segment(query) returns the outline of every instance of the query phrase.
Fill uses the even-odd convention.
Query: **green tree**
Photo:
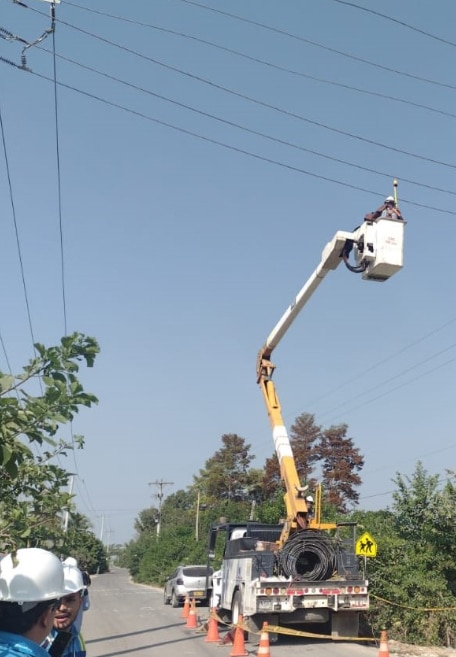
[[[80,362],[84,361],[88,367],[92,367],[99,348],[95,339],[76,333],[62,339],[59,345],[48,348],[40,344],[35,345],[37,356],[24,367],[22,373],[16,376],[0,373],[0,493],[0,548],[4,550],[24,545],[33,545],[40,541],[43,533],[49,538],[59,535],[59,520],[62,510],[68,506],[69,494],[61,490],[68,485],[70,474],[60,467],[50,462],[56,454],[66,455],[67,450],[84,446],[82,437],[74,435],[70,445],[57,435],[61,425],[73,420],[81,406],[89,407],[98,401],[93,394],[85,392],[77,376]],[[40,456],[35,456],[30,444],[47,448]]]
[[[245,442],[245,439],[235,434],[224,434],[221,438],[223,446],[211,457],[206,461],[204,469],[200,469],[199,476],[194,476],[194,483],[193,488],[199,489],[211,500],[228,499],[226,500],[244,499],[248,495],[248,491],[251,481],[249,473],[249,467],[254,457],[249,453],[251,446]]]
[[[157,530],[156,529],[158,518],[158,511],[155,507],[151,507],[141,511],[137,517],[134,522],[134,528],[138,535],[145,533],[150,533]]]
[[[63,557],[71,556],[78,561],[78,566],[83,570],[87,570],[90,574],[107,572],[108,568],[107,557],[105,548],[101,540],[96,537],[91,527],[91,524],[87,517],[73,510],[69,513],[69,519],[67,531],[63,533],[60,547],[60,551]]]
[[[357,504],[359,499],[359,493],[356,489],[361,485],[362,481],[358,473],[364,465],[364,459],[358,448],[354,447],[353,439],[347,437],[348,426],[344,423],[324,430],[321,437],[320,446],[322,481],[323,488],[326,501],[335,506],[339,512],[347,513],[349,504]]]

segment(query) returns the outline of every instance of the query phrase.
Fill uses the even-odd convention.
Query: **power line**
[[[220,141],[156,118],[106,99],[63,82],[59,81],[57,84],[68,89],[109,106],[114,107],[162,126],[170,128],[179,132],[202,140],[240,154],[246,155],[260,161],[266,162],[286,169],[291,171],[336,184],[345,187],[366,193],[378,196],[382,196],[382,192],[372,190],[356,185],[325,176],[264,156],[257,154],[242,148],[230,145]],[[402,201],[413,206],[435,211],[445,214],[456,215],[456,211],[441,208],[417,202],[403,197]],[[46,76],[32,71],[27,72],[49,82],[53,82],[53,80]]]
[[[361,6],[346,0],[331,0],[334,2],[354,8],[379,17],[391,22],[395,23],[405,28],[430,38],[444,44],[456,47],[456,43],[453,42],[419,28],[401,20],[366,7]]]
[[[290,111],[241,93],[212,81],[202,77],[143,54],[120,44],[83,29],[65,21],[60,20],[59,22],[64,25],[95,39],[164,68],[180,74],[235,96],[252,103],[280,113],[290,117],[347,137],[385,149],[391,152],[396,152],[411,157],[456,170],[456,164],[442,161],[401,149],[393,145],[389,145],[343,130],[334,127]],[[189,0],[180,0],[180,1],[205,7]],[[227,13],[219,10],[212,10],[225,14]]]
[[[281,139],[247,127],[178,101],[139,86],[102,71],[90,66],[86,65],[62,55],[57,54],[57,57],[72,64],[138,91],[198,114],[246,132],[289,147],[335,162],[390,179],[392,174],[383,172],[364,166],[302,146],[286,140]],[[401,181],[413,185],[452,195],[456,195],[455,191],[441,188],[418,181],[414,181],[400,176]],[[43,48],[45,52],[49,51]]]
[[[30,306],[25,275],[22,253],[18,227],[15,207],[12,186],[6,143],[5,133],[1,109],[0,107],[0,126],[2,137],[2,141],[6,167],[10,201],[14,226],[18,254],[21,274],[22,284],[24,295],[29,328],[33,346],[34,353],[36,354],[35,344],[36,340],[35,339],[31,316]]]
[[[282,72],[314,81],[324,84],[338,87],[359,93],[395,102],[401,103],[453,118],[456,118],[456,114],[427,105],[414,102],[410,100],[390,95],[361,88],[312,75],[270,62],[248,54],[192,35],[167,28],[126,18],[79,5],[67,1],[65,4],[99,15],[115,19],[130,24],[136,25],[197,42],[219,50]]]
[[[433,80],[385,66],[345,52],[336,49],[305,38],[278,28],[234,14],[202,4],[193,0],[178,0],[186,4],[195,6],[202,9],[226,16],[239,21],[259,27],[264,29],[319,48],[358,62],[389,72],[433,85],[452,89],[456,89],[456,86],[448,83],[444,83]]]
[[[56,154],[57,174],[58,213],[59,221],[60,254],[61,274],[61,280],[62,298],[64,322],[64,334],[67,335],[67,312],[66,297],[65,274],[64,242],[63,237],[62,205],[61,182],[60,152],[59,139],[59,135],[58,106],[56,57],[55,28],[52,33],[53,51],[53,65],[54,109],[55,131]]]
[[[377,146],[390,152],[397,152],[404,155],[450,168],[456,169],[456,164],[445,162],[414,153],[364,137],[320,122],[260,100],[234,90],[202,77],[143,54],[105,38],[83,29],[70,24],[64,21],[59,21],[63,24],[100,41],[146,60],[159,66],[198,81],[213,88],[220,90],[262,107],[278,112],[287,116],[353,139],[366,143]],[[180,0],[185,2],[188,0]]]
[[[400,355],[412,348],[423,342],[437,333],[443,330],[456,322],[456,317],[447,322],[394,352],[385,358],[384,358],[369,366],[369,371],[370,373],[382,365],[396,358]],[[360,381],[365,370],[363,370],[352,376],[320,396],[310,401],[309,404],[311,406],[322,399],[337,391],[355,381]],[[364,379],[363,381],[363,388],[364,386]]]

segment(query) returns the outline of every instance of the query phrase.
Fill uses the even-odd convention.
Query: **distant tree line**
[[[383,626],[388,629],[390,638],[411,643],[454,646],[456,642],[456,489],[450,471],[445,483],[427,473],[420,462],[411,478],[397,474],[391,510],[363,511],[358,508],[363,457],[348,434],[347,424],[324,429],[316,424],[313,414],[303,413],[295,421],[290,431],[290,440],[301,481],[312,489],[320,482],[323,486],[323,518],[328,521],[357,521],[360,532],[368,531],[378,544],[377,558],[366,560],[367,575],[370,582],[371,610],[363,615],[363,636],[378,637]],[[135,521],[136,536],[119,555],[119,563],[129,569],[135,581],[161,586],[177,564],[207,563],[207,542],[210,526],[224,517],[232,521],[244,521],[248,518],[276,524],[285,512],[278,460],[275,454],[267,459],[263,469],[252,468],[251,446],[238,434],[223,434],[220,446],[193,478],[193,484],[167,497],[161,506],[160,535],[157,535],[158,510],[152,507],[142,510]]]

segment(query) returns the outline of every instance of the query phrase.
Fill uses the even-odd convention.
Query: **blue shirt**
[[[86,650],[83,638],[81,634],[73,624],[70,629],[72,636],[62,656],[63,657],[86,657]],[[53,640],[58,632],[54,627],[48,637],[45,653],[45,657],[49,657],[48,652]],[[3,656],[0,652],[0,657],[4,657]]]
[[[48,652],[37,643],[28,639],[23,636],[7,632],[0,631],[0,657],[31,657],[49,657]]]

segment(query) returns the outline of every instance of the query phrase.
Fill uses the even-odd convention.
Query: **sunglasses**
[[[61,604],[62,599],[60,598],[61,599],[54,600],[50,602],[49,607],[52,611],[57,611]]]

